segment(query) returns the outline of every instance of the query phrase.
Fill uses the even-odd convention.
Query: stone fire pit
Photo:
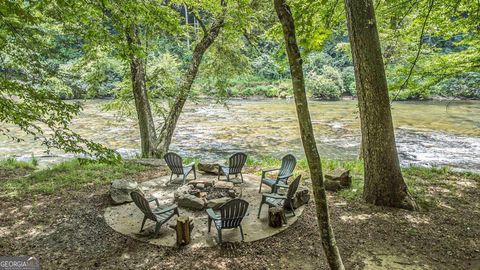
[[[179,206],[194,210],[201,210],[206,207],[216,209],[230,199],[239,197],[241,193],[241,187],[235,187],[233,183],[224,181],[219,181],[208,179],[210,180],[197,180],[191,181],[186,185],[179,187],[174,193],[174,200]]]

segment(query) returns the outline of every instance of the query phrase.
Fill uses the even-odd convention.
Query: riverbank
[[[72,160],[48,170],[30,170],[23,176],[16,174],[0,174],[0,195],[2,202],[0,213],[0,254],[37,256],[43,269],[71,268],[82,269],[206,269],[327,269],[320,241],[313,201],[308,205],[303,216],[283,233],[260,241],[249,243],[226,244],[222,247],[206,248],[187,247],[182,249],[158,247],[133,240],[115,232],[103,220],[103,210],[112,203],[108,195],[109,183],[114,178],[130,178],[139,182],[169,174],[165,169],[129,164],[105,165],[93,163],[82,164]],[[480,202],[480,178],[478,174],[452,172],[446,169],[408,168],[403,171],[413,197],[422,205],[422,210],[417,212],[366,205],[361,198],[361,167],[357,161],[324,161],[324,169],[329,170],[340,165],[352,169],[354,181],[352,189],[339,193],[328,193],[331,217],[339,248],[347,269],[477,269],[480,265],[480,214],[477,209]],[[261,168],[279,165],[279,161],[267,160],[251,160],[247,165],[248,173],[257,173]],[[305,160],[300,160],[296,172],[307,176]]]

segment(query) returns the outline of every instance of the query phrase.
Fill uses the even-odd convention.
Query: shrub
[[[340,97],[342,91],[338,84],[333,80],[329,78],[324,75],[319,75],[314,72],[310,72],[307,76],[306,83],[307,89],[311,92],[313,97],[325,100],[338,100]]]

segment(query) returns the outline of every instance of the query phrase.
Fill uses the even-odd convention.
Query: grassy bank
[[[27,168],[32,172],[26,176],[10,177],[0,182],[0,194],[11,196],[21,196],[25,194],[36,194],[41,193],[45,194],[54,193],[66,189],[78,189],[90,185],[100,185],[108,183],[115,179],[131,177],[151,168],[137,164],[123,162],[115,164],[109,164],[94,162],[81,162],[76,159],[66,161],[62,162],[50,168],[34,171],[35,167],[30,163],[7,160],[0,162],[0,170],[15,170]]]
[[[21,196],[27,194],[50,194],[64,190],[75,190],[86,186],[107,184],[115,179],[132,177],[149,170],[159,170],[137,164],[124,162],[116,164],[106,164],[94,162],[83,163],[75,159],[69,160],[43,170],[36,170],[36,162],[17,161],[13,159],[0,160],[1,179],[0,184],[0,194],[4,196]],[[480,183],[480,174],[465,172],[456,172],[443,168],[424,168],[413,167],[402,169],[409,191],[420,206],[425,209],[435,206],[439,203],[434,194],[440,190],[454,194],[461,187],[462,183],[473,182]],[[350,170],[353,180],[351,188],[339,191],[338,195],[348,200],[361,200],[363,189],[363,162],[358,160],[344,161],[322,159],[322,167],[325,174],[337,168],[342,167]],[[271,157],[248,157],[245,172],[260,175],[262,168],[280,168],[281,160]],[[309,179],[308,163],[304,158],[297,161],[295,175],[303,174],[303,179]],[[200,160],[186,158],[185,162],[199,162]]]

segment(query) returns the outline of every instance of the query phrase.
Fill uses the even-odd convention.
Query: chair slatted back
[[[222,205],[220,209],[221,215],[222,228],[234,228],[239,226],[242,220],[246,214],[249,204],[247,201],[240,199],[234,199]]]
[[[150,207],[149,203],[141,193],[136,191],[134,191],[130,193],[130,195],[132,199],[138,208],[144,213],[146,217],[154,221],[157,221],[156,217],[153,213]]]
[[[295,178],[295,179],[289,186],[287,194],[287,200],[285,200],[285,204],[290,203],[290,200],[294,200],[293,199],[298,188],[301,177],[301,175]]]
[[[282,162],[280,170],[278,176],[278,178],[283,179],[282,176],[286,176],[290,175],[293,171],[296,165],[296,159],[293,155],[289,154],[282,158]]]
[[[240,173],[242,169],[246,162],[247,157],[248,156],[244,153],[239,152],[231,156],[229,160],[230,174]]]
[[[168,153],[163,156],[168,166],[174,174],[183,174],[183,163],[182,159],[178,154],[171,152]]]

